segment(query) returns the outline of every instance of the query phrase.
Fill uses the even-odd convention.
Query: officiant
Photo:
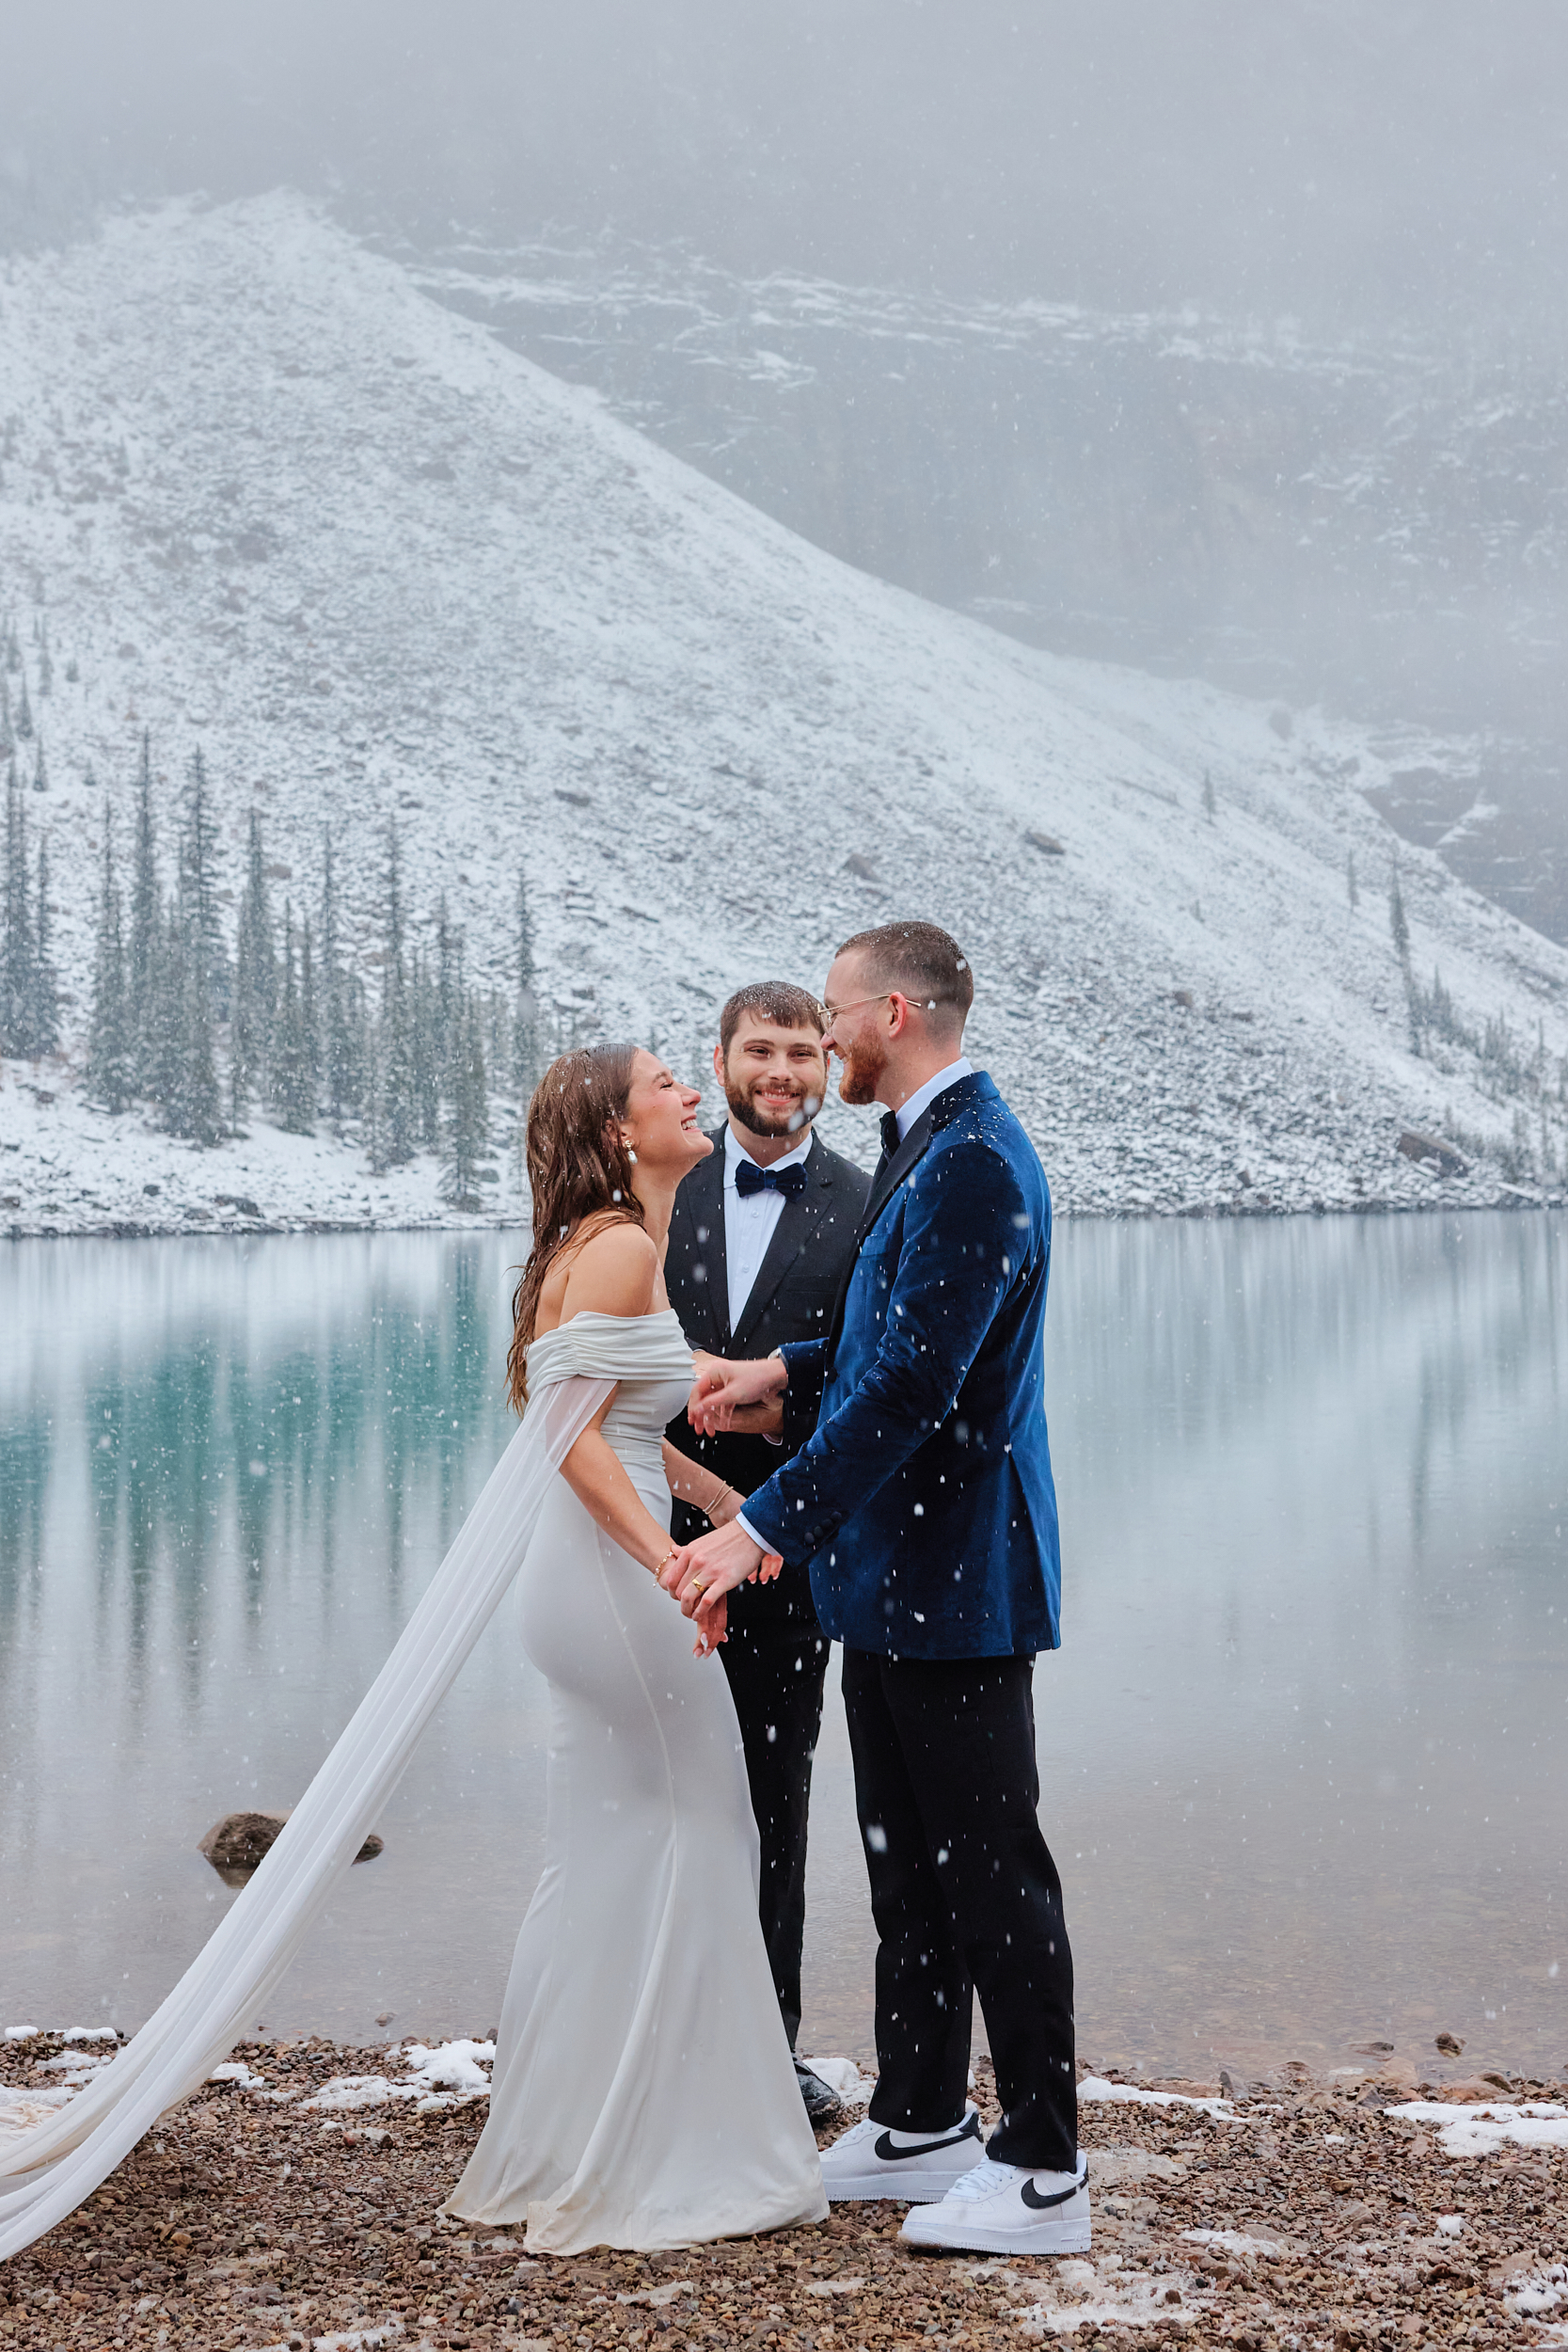
[[[825,1335],[854,1252],[868,1178],[813,1132],[827,1087],[823,1009],[808,992],[785,982],[763,981],[738,991],[723,1007],[713,1066],[727,1101],[727,1121],[711,1131],[716,1150],[684,1179],[675,1196],[665,1270],[667,1292],[692,1349],[726,1357],[766,1356],[781,1344]],[[760,1920],[790,2046],[794,2050],[800,2026],[809,1795],[830,1646],[816,1617],[806,1568],[799,1565],[730,1595],[727,1641],[719,1651],[737,1712],[761,1851]],[[738,1433],[698,1438],[683,1411],[667,1427],[669,1441],[714,1481],[748,1497],[812,1435],[812,1426],[785,1427],[781,1439]],[[817,2121],[836,2105],[832,2090],[797,2057],[797,2071],[808,2112]],[[676,1499],[672,1513],[672,1536],[683,1544],[706,1531],[702,1511]],[[695,1500],[709,1499],[693,1479]]]

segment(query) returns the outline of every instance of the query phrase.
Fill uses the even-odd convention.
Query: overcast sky
[[[1568,237],[1568,8],[1560,0],[57,0],[29,8],[13,0],[4,36],[0,152],[10,233],[47,226],[82,199],[202,188],[223,196],[290,181],[436,234],[458,220],[507,237],[554,223],[651,239],[678,235],[730,264],[1132,306],[1187,302],[1309,318],[1545,317],[1556,305]]]

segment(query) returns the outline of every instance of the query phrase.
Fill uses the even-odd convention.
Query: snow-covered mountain
[[[616,422],[596,398],[546,374],[289,196],[217,210],[188,203],[111,221],[92,243],[9,264],[0,289],[0,616],[16,628],[48,781],[26,813],[49,835],[70,1049],[63,1067],[7,1065],[0,1108],[0,1215],[15,1231],[221,1221],[246,1199],[266,1221],[406,1221],[439,1216],[430,1165],[372,1180],[353,1138],[251,1134],[200,1152],[90,1110],[74,1082],[88,984],[93,874],[105,793],[126,814],[141,730],[150,729],[167,821],[191,751],[203,749],[235,889],[250,809],[262,808],[279,887],[309,899],[323,820],[331,818],[345,867],[351,949],[373,953],[380,825],[399,818],[416,908],[444,893],[467,928],[470,966],[505,983],[517,866],[530,875],[546,995],[580,1030],[652,1037],[686,1071],[705,1073],[718,1002],[742,977],[776,972],[817,982],[840,937],[901,912],[935,915],[971,946],[980,984],[972,1041],[1026,1119],[1067,1211],[1477,1201],[1560,1188],[1567,1127],[1568,956],[1457,882],[1431,853],[1400,853],[1409,969],[1394,950],[1387,902],[1397,842],[1366,799],[1423,746],[1089,662],[1055,660],[844,566]],[[1467,1173],[1401,1152],[1409,1129],[1448,1134]],[[1449,1009],[1413,1033],[1409,999],[1438,969]],[[833,1110],[834,1138],[865,1152],[865,1123]],[[52,690],[36,675],[46,623]]]

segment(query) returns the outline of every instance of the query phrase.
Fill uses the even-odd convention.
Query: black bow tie
[[[785,1167],[761,1168],[748,1158],[741,1158],[736,1166],[736,1189],[739,1198],[745,1200],[764,1191],[773,1191],[789,1198],[796,1198],[805,1191],[808,1180],[805,1165],[799,1163]]]
[[[896,1113],[890,1110],[883,1113],[880,1120],[880,1133],[883,1152],[890,1157],[896,1152],[901,1139]]]

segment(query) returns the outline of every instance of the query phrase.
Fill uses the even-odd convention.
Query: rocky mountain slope
[[[76,1080],[88,989],[93,875],[105,800],[124,818],[144,728],[170,822],[190,754],[203,749],[234,889],[250,810],[263,808],[278,889],[309,903],[324,819],[341,847],[351,955],[375,953],[381,826],[396,817],[420,915],[443,890],[467,930],[470,967],[505,984],[517,867],[530,875],[547,1002],[565,1029],[650,1036],[686,1071],[705,1072],[718,1002],[738,979],[766,970],[818,981],[838,938],[902,912],[936,915],[972,946],[980,986],[972,1041],[1026,1118],[1068,1212],[1333,1206],[1540,1197],[1562,1186],[1568,957],[1394,837],[1365,798],[1423,753],[1408,742],[1106,666],[1051,658],[846,567],[689,469],[421,292],[406,273],[283,195],[216,211],[190,203],[110,222],[93,243],[9,265],[0,287],[0,617],[15,633],[35,733],[16,745],[29,829],[49,838],[57,946],[70,997],[61,1061],[6,1068],[0,1112],[0,1216],[16,1232],[248,1221],[407,1221],[440,1216],[430,1164],[371,1179],[355,1136],[281,1136],[253,1117],[247,1137],[198,1151],[92,1110]],[[1397,850],[1410,955],[1396,953],[1387,903]],[[1411,1129],[1451,1139],[1443,1164],[1399,1148]],[[833,1110],[831,1132],[864,1154],[866,1122]]]

